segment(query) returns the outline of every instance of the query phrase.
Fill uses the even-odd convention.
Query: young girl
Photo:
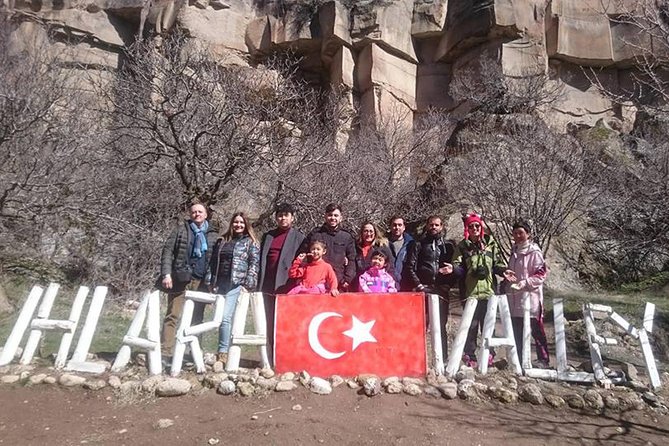
[[[509,262],[509,268],[515,274],[507,279],[511,282],[508,292],[514,335],[519,356],[522,363],[522,354],[523,324],[524,312],[523,305],[525,297],[529,298],[530,310],[530,320],[531,334],[534,339],[538,362],[536,366],[547,368],[549,364],[549,357],[547,341],[543,323],[543,284],[547,274],[547,270],[541,249],[534,243],[530,241],[531,228],[528,223],[520,221],[513,224],[512,235],[514,241]]]
[[[323,256],[326,252],[326,247],[324,242],[316,240],[310,243],[309,248],[309,253],[300,253],[294,261],[289,271],[289,277],[292,279],[300,279],[299,284],[289,291],[287,294],[326,294],[328,289],[333,297],[339,295],[337,278],[332,266],[323,260]]]
[[[366,293],[393,293],[397,292],[395,281],[391,274],[388,273],[385,268],[388,261],[388,255],[379,250],[374,250],[371,255],[371,265],[359,278],[359,290]]]
[[[238,212],[232,216],[228,230],[222,237],[218,239],[214,248],[211,261],[211,278],[212,291],[219,294],[225,294],[225,301],[223,319],[220,327],[217,360],[226,364],[231,335],[231,324],[237,301],[243,287],[250,292],[256,289],[259,258],[259,250],[256,238],[247,218],[244,213]]]
[[[373,223],[366,221],[361,226],[359,235],[356,241],[356,256],[355,260],[356,272],[356,278],[354,283],[352,284],[355,291],[363,291],[359,287],[359,277],[371,267],[371,263],[372,253],[376,251],[380,251],[387,255],[387,259],[392,259],[392,254],[390,250],[388,241]],[[393,264],[386,261],[386,268],[390,274],[394,274],[394,268]]]

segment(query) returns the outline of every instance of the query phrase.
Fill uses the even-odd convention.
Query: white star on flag
[[[372,342],[376,343],[377,341],[371,333],[371,330],[374,325],[376,321],[374,320],[367,322],[361,322],[356,316],[352,316],[352,328],[342,333],[346,336],[352,338],[353,342],[352,351],[353,351],[361,344],[365,342]]]

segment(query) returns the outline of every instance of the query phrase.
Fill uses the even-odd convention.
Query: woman
[[[232,217],[227,232],[217,240],[212,256],[211,267],[213,293],[225,294],[225,301],[223,319],[220,327],[217,360],[226,364],[230,344],[232,319],[240,292],[244,289],[251,292],[256,288],[259,258],[259,248],[252,228],[245,214],[237,211]]]
[[[519,221],[512,226],[512,236],[514,241],[509,262],[509,268],[514,274],[508,280],[510,284],[508,293],[515,339],[518,353],[522,363],[523,341],[524,298],[529,299],[530,309],[530,324],[531,334],[535,341],[537,360],[534,366],[547,369],[549,365],[549,357],[548,346],[543,321],[543,284],[547,275],[547,269],[540,247],[531,241],[531,227],[527,222]]]
[[[513,276],[513,272],[506,267],[498,246],[492,235],[485,233],[485,226],[481,216],[475,213],[471,213],[463,218],[464,228],[464,238],[457,245],[455,250],[453,264],[447,264],[443,267],[445,273],[455,272],[457,276],[461,278],[460,290],[463,306],[469,298],[477,300],[477,304],[465,343],[463,361],[468,366],[474,368],[478,366],[476,354],[478,333],[482,331],[489,297],[495,294],[496,282],[496,275],[503,276],[508,280]],[[495,351],[491,350],[488,360],[491,366]]]
[[[356,291],[359,291],[359,277],[370,268],[372,259],[372,253],[377,250],[382,252],[386,255],[388,259],[394,259],[390,250],[388,241],[373,223],[367,221],[362,224],[359,235],[356,240],[356,277],[353,283]],[[392,261],[388,261],[387,271],[390,275],[394,275],[394,269]]]

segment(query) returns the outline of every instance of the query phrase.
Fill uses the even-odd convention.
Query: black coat
[[[161,259],[160,278],[175,271],[185,269],[189,259],[188,247],[192,245],[193,234],[189,225],[191,220],[183,220],[172,232],[164,244],[161,255]],[[217,233],[210,223],[206,235],[208,249],[205,253],[205,257],[206,265],[208,265],[215,244],[218,237]]]
[[[304,253],[308,252],[310,243],[315,240],[323,241],[326,246],[326,252],[323,258],[327,262],[333,267],[339,284],[347,283],[352,284],[356,276],[356,268],[355,261],[356,255],[355,242],[353,236],[345,230],[339,229],[331,230],[328,226],[324,225],[311,231],[306,237],[299,251],[300,253]]]
[[[421,284],[426,286],[441,285],[454,286],[457,282],[457,278],[455,274],[445,275],[439,273],[438,270],[445,263],[452,263],[455,249],[455,243],[451,240],[447,240],[440,236],[435,238],[427,236],[414,243],[407,257],[407,261],[404,270],[403,278],[407,277],[409,287],[414,288]]]

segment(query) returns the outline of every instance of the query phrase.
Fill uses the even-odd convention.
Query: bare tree
[[[111,116],[110,131],[112,138],[110,147],[115,157],[129,169],[147,169],[162,170],[165,181],[174,180],[179,183],[181,202],[196,198],[211,204],[226,198],[230,191],[230,186],[251,172],[258,165],[293,150],[301,122],[314,114],[314,106],[309,103],[310,98],[292,85],[291,80],[272,70],[258,70],[221,66],[202,49],[187,45],[189,40],[174,32],[158,45],[142,40],[128,51],[124,65],[116,75],[116,85],[113,91],[101,90],[108,95]]]
[[[607,168],[616,174],[609,176],[605,191],[590,215],[593,226],[597,229],[589,244],[597,259],[605,264],[610,274],[606,278],[617,283],[639,279],[643,276],[669,268],[669,240],[666,235],[669,225],[667,185],[669,181],[669,149],[667,145],[669,117],[669,3],[658,0],[640,0],[630,4],[630,9],[609,19],[628,31],[622,43],[628,52],[633,55],[634,67],[628,72],[631,79],[627,87],[614,89],[601,81],[598,70],[592,69],[586,71],[592,84],[616,103],[637,108],[632,134],[613,139],[622,142],[626,150],[627,158],[609,160]]]
[[[382,224],[393,213],[400,213],[408,219],[421,219],[433,209],[438,197],[425,197],[420,190],[430,177],[431,169],[443,161],[445,144],[452,127],[452,122],[440,113],[429,113],[414,127],[407,125],[407,117],[401,112],[390,113],[377,121],[376,125],[361,125],[352,133],[345,150],[340,152],[335,149],[333,119],[331,115],[335,110],[328,113],[323,126],[311,136],[315,139],[303,138],[301,159],[298,163],[284,164],[275,177],[280,184],[280,193],[277,198],[295,203],[300,210],[300,224],[306,229],[322,223],[324,204],[332,202],[342,203],[350,229],[355,229],[363,220],[372,219]],[[328,103],[337,104],[337,99],[333,97]]]
[[[528,220],[533,224],[534,239],[545,252],[549,252],[553,238],[562,234],[569,225],[586,214],[591,204],[598,194],[598,189],[593,187],[592,169],[596,164],[596,158],[575,138],[552,131],[537,117],[530,115],[497,116],[493,115],[471,118],[468,125],[451,139],[452,151],[445,172],[450,191],[463,208],[473,206],[482,212],[489,222],[496,223],[505,235],[498,238],[508,251],[511,226],[518,219]]]
[[[544,105],[554,102],[562,94],[562,89],[558,82],[549,82],[549,75],[544,73],[515,78],[504,75],[498,56],[489,51],[481,56],[477,63],[467,64],[455,70],[450,90],[452,96],[474,112],[480,112],[500,114],[519,113],[529,113]]]

